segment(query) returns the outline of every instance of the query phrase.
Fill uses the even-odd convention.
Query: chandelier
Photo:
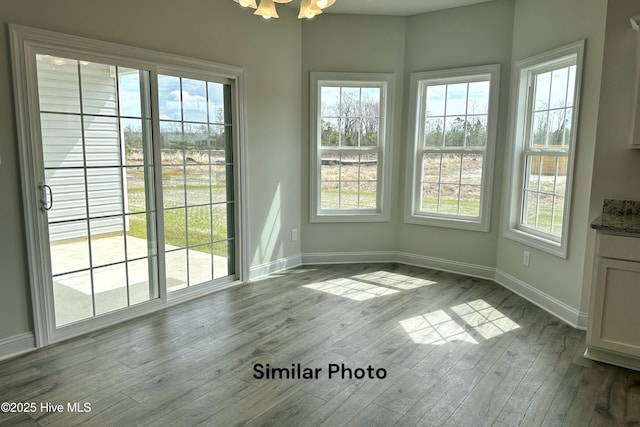
[[[244,7],[249,7],[255,9],[254,14],[261,16],[265,19],[275,18],[279,17],[276,10],[275,3],[289,3],[293,0],[259,0],[259,7],[256,3],[256,0],[232,0]],[[298,18],[301,19],[305,18],[310,19],[317,15],[321,14],[323,10],[335,3],[335,0],[301,0]]]

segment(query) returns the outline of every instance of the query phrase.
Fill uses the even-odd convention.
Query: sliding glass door
[[[117,61],[105,62],[51,52],[36,54],[34,87],[37,91],[37,123],[33,124],[39,136],[35,148],[43,166],[39,173],[40,233],[46,261],[44,267],[49,330],[72,329],[83,330],[85,324],[108,317],[125,318],[130,310],[155,301],[161,305],[171,296],[236,280],[237,227],[236,212],[236,165],[234,156],[233,83],[225,78],[196,78],[123,65]]]

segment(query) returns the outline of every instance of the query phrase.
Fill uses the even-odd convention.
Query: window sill
[[[404,222],[410,224],[424,225],[438,227],[451,228],[471,231],[484,232],[490,232],[489,221],[482,221],[474,219],[468,219],[445,217],[407,215]]]
[[[559,243],[552,240],[531,234],[517,229],[512,228],[505,231],[504,237],[522,244],[532,247],[549,254],[563,259],[567,259],[567,249],[566,244]]]
[[[373,213],[369,214],[365,213],[358,213],[348,214],[342,213],[330,214],[324,213],[322,214],[312,214],[310,218],[310,223],[375,223],[390,222],[390,216],[379,213]]]

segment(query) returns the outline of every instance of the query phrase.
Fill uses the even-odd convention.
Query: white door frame
[[[246,282],[249,278],[248,247],[248,224],[246,116],[245,71],[241,68],[138,48],[9,24],[11,45],[16,115],[28,261],[36,346],[40,347],[148,313],[231,286]],[[158,253],[160,298],[128,309],[122,314],[94,318],[80,327],[69,328],[64,333],[57,330],[52,320],[52,302],[50,260],[47,227],[43,227],[39,187],[44,180],[44,167],[40,143],[39,108],[35,70],[35,54],[47,50],[104,61],[115,61],[137,68],[151,71],[152,105],[158,106],[156,77],[158,68],[170,68],[205,75],[212,75],[233,81],[235,103],[233,112],[235,180],[236,228],[236,279],[222,283],[200,286],[172,296],[167,294],[164,273],[164,251],[161,244]],[[160,164],[156,162],[156,182],[161,173]],[[162,237],[162,230],[158,229],[158,242]]]

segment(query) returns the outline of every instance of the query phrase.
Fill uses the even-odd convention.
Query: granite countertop
[[[591,228],[602,231],[616,232],[640,235],[640,201],[617,200],[605,199],[603,206],[603,212],[595,219],[591,222]]]

